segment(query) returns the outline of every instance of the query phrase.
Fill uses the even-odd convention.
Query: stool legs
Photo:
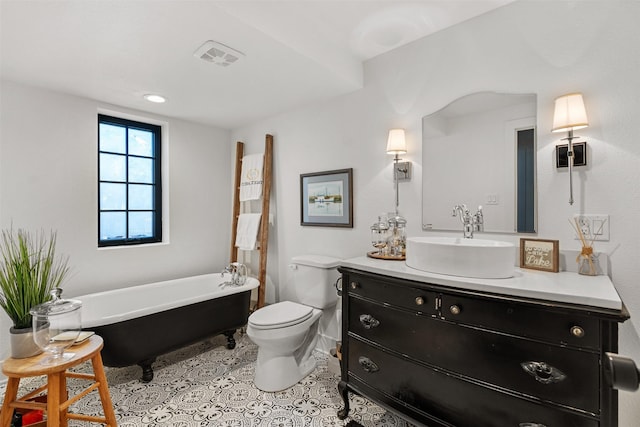
[[[108,427],[117,427],[116,419],[108,387],[107,379],[105,374],[101,356],[99,352],[92,358],[92,364],[95,377],[99,384],[98,389],[103,409],[104,416]]]
[[[64,372],[60,374],[59,394],[60,402],[66,402],[68,399],[68,394],[66,376]],[[68,423],[67,414],[68,410],[65,408],[59,411],[60,425],[62,427],[67,427]]]
[[[55,373],[47,376],[48,385],[47,396],[47,427],[60,427],[60,401],[61,373]]]
[[[61,371],[47,375],[47,400],[46,404],[47,420],[47,427],[68,427],[68,417],[96,422],[101,422],[108,427],[118,427],[108,387],[107,380],[99,351],[91,360],[93,367],[94,375],[81,374],[83,379],[92,379],[96,382],[104,414],[104,418],[74,414],[68,414],[67,407],[70,403],[67,388],[66,371]],[[4,399],[0,416],[0,427],[10,427],[14,410],[12,404],[24,403],[17,400],[20,378],[16,377],[8,377]],[[70,400],[78,399],[95,389],[96,385],[94,385]]]
[[[10,427],[12,419],[13,413],[13,409],[8,405],[12,402],[16,400],[20,380],[17,378],[9,377],[6,387],[6,391],[4,397],[2,408],[0,415],[0,427]]]

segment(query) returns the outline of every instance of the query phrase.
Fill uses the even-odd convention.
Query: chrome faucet
[[[484,231],[484,222],[482,210],[482,206],[479,206],[477,212],[472,214],[464,203],[460,205],[455,205],[452,212],[452,216],[459,216],[460,220],[463,225],[464,238],[473,238],[474,231]]]
[[[239,286],[243,285],[246,281],[247,275],[247,268],[243,263],[233,262],[225,267],[221,273],[221,277],[224,277],[225,273],[231,274],[231,281],[226,281],[219,285],[221,287],[229,286],[230,285]]]

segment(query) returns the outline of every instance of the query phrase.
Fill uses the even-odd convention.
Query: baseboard
[[[323,334],[319,334],[317,343],[316,344],[316,349],[324,353],[329,354],[331,349],[335,349],[337,340],[333,337],[328,336]]]

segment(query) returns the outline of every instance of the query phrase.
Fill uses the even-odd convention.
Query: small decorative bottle
[[[21,427],[22,425],[22,413],[20,413],[16,411],[17,412],[14,412],[10,426],[13,427]]]
[[[583,246],[581,252],[578,256],[576,260],[579,264],[578,269],[578,273],[583,275],[596,276],[597,274],[596,262],[596,258],[594,255],[592,246]]]

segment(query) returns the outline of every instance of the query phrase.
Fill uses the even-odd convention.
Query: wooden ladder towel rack
[[[268,245],[269,217],[269,207],[272,178],[273,140],[273,135],[266,134],[265,143],[263,170],[262,206],[259,230],[258,250],[260,256],[258,278],[259,282],[257,308],[263,307],[265,303],[266,274]],[[241,208],[240,195],[240,189],[242,165],[242,160],[244,156],[244,143],[239,141],[236,144],[235,176],[233,209],[231,246],[230,257],[231,262],[237,262],[239,249],[235,245],[237,230],[238,220]]]

